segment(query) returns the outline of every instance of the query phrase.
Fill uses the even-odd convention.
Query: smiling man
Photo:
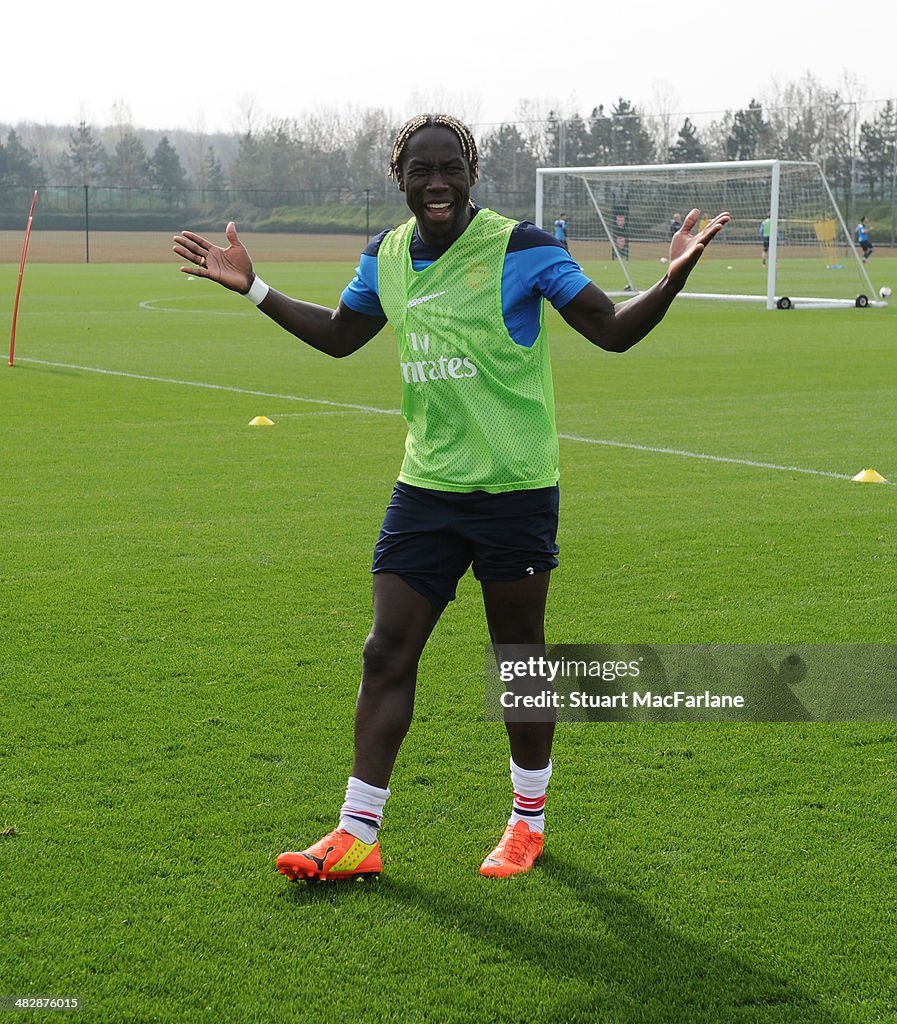
[[[658,324],[708,244],[730,218],[723,212],[692,236],[700,211],[692,210],[672,238],[666,275],[650,289],[617,307],[582,271],[561,242],[528,222],[518,223],[470,201],[479,168],[475,140],[465,124],[449,115],[422,115],[406,122],[395,139],[389,170],[413,215],[403,226],[382,233],[368,245],[335,310],[293,299],[268,287],[256,274],[231,222],[226,250],[189,230],[175,237],[174,252],[190,263],[180,269],[247,295],[270,319],[316,349],[336,357],[347,356],[367,343],[389,322],[397,339],[407,434],[404,458],[373,556],[373,625],[364,647],[361,685],[356,703],[354,760],[337,828],[305,850],[280,854],[277,870],[293,879],[357,878],[380,873],[379,835],[393,765],[412,718],[419,656],[461,578],[471,566],[481,586],[487,628],[493,645],[544,645],[544,616],[551,570],[558,565],[558,442],[543,301],[548,300],[571,327],[597,346],[611,352],[627,351]],[[507,722],[513,809],[501,839],[479,868],[484,876],[503,877],[528,871],[542,852],[554,726],[552,722]]]

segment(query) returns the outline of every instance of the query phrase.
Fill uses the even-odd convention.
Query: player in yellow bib
[[[226,249],[189,230],[175,237],[174,251],[189,264],[180,269],[248,296],[266,316],[307,344],[333,357],[347,356],[373,339],[388,322],[396,337],[407,432],[405,455],[373,557],[373,625],[364,647],[361,685],[356,705],[354,760],[337,828],[306,849],[280,854],[277,869],[292,879],[356,878],[380,873],[381,863],[378,835],[396,756],[411,722],[419,658],[460,577],[471,567],[481,586],[488,632],[497,650],[517,644],[544,646],[544,615],[551,571],[557,564],[558,450],[548,344],[542,309],[547,298],[571,327],[601,349],[623,353],[647,335],[661,320],[706,246],[731,218],[727,212],[699,223],[700,211],[692,210],[672,237],[666,275],[650,289],[617,306],[590,280],[551,234],[475,206],[470,197],[479,169],[475,142],[467,126],[449,115],[422,115],[407,122],[396,137],[389,169],[414,216],[405,224],[376,238],[363,254],[356,275],[335,310],[288,297],[260,281],[232,223],[226,228]],[[479,867],[484,876],[502,877],[528,871],[543,850],[546,790],[552,770],[553,721],[507,722],[511,757],[512,811],[500,841]]]

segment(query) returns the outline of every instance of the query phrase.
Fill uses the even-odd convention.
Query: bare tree
[[[676,112],[679,106],[679,98],[671,84],[667,80],[656,79],[651,82],[651,97],[645,109],[652,113],[643,115],[646,127],[651,136],[657,159],[661,162],[667,161],[674,142],[676,130]]]

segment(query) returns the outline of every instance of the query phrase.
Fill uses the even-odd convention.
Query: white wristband
[[[270,287],[257,275],[255,275],[253,282],[248,292],[245,294],[246,298],[256,306],[260,305],[267,295]]]

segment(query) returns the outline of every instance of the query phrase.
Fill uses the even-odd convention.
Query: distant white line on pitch
[[[334,409],[392,416],[401,415],[401,410],[381,408],[358,404],[337,402],[323,399],[275,393],[224,385],[147,375],[24,357],[20,357],[18,361],[34,364],[139,380],[219,391],[285,401],[300,402],[330,407]],[[714,455],[660,446],[651,446],[605,439],[590,438],[572,434],[559,433],[559,438],[571,442],[618,448],[646,453],[672,455],[680,457],[776,471],[796,473],[850,481],[852,477],[846,474],[746,459]],[[280,416],[297,414],[281,413]]]
[[[164,298],[144,300],[138,304],[139,308],[152,312],[163,312],[183,314],[200,314],[204,316],[214,315],[230,317],[243,317],[258,316],[257,312],[251,309],[243,310],[216,310],[183,308],[157,305],[157,303],[167,302],[192,301],[198,298],[217,298],[218,292],[212,292],[207,295],[173,296]]]

